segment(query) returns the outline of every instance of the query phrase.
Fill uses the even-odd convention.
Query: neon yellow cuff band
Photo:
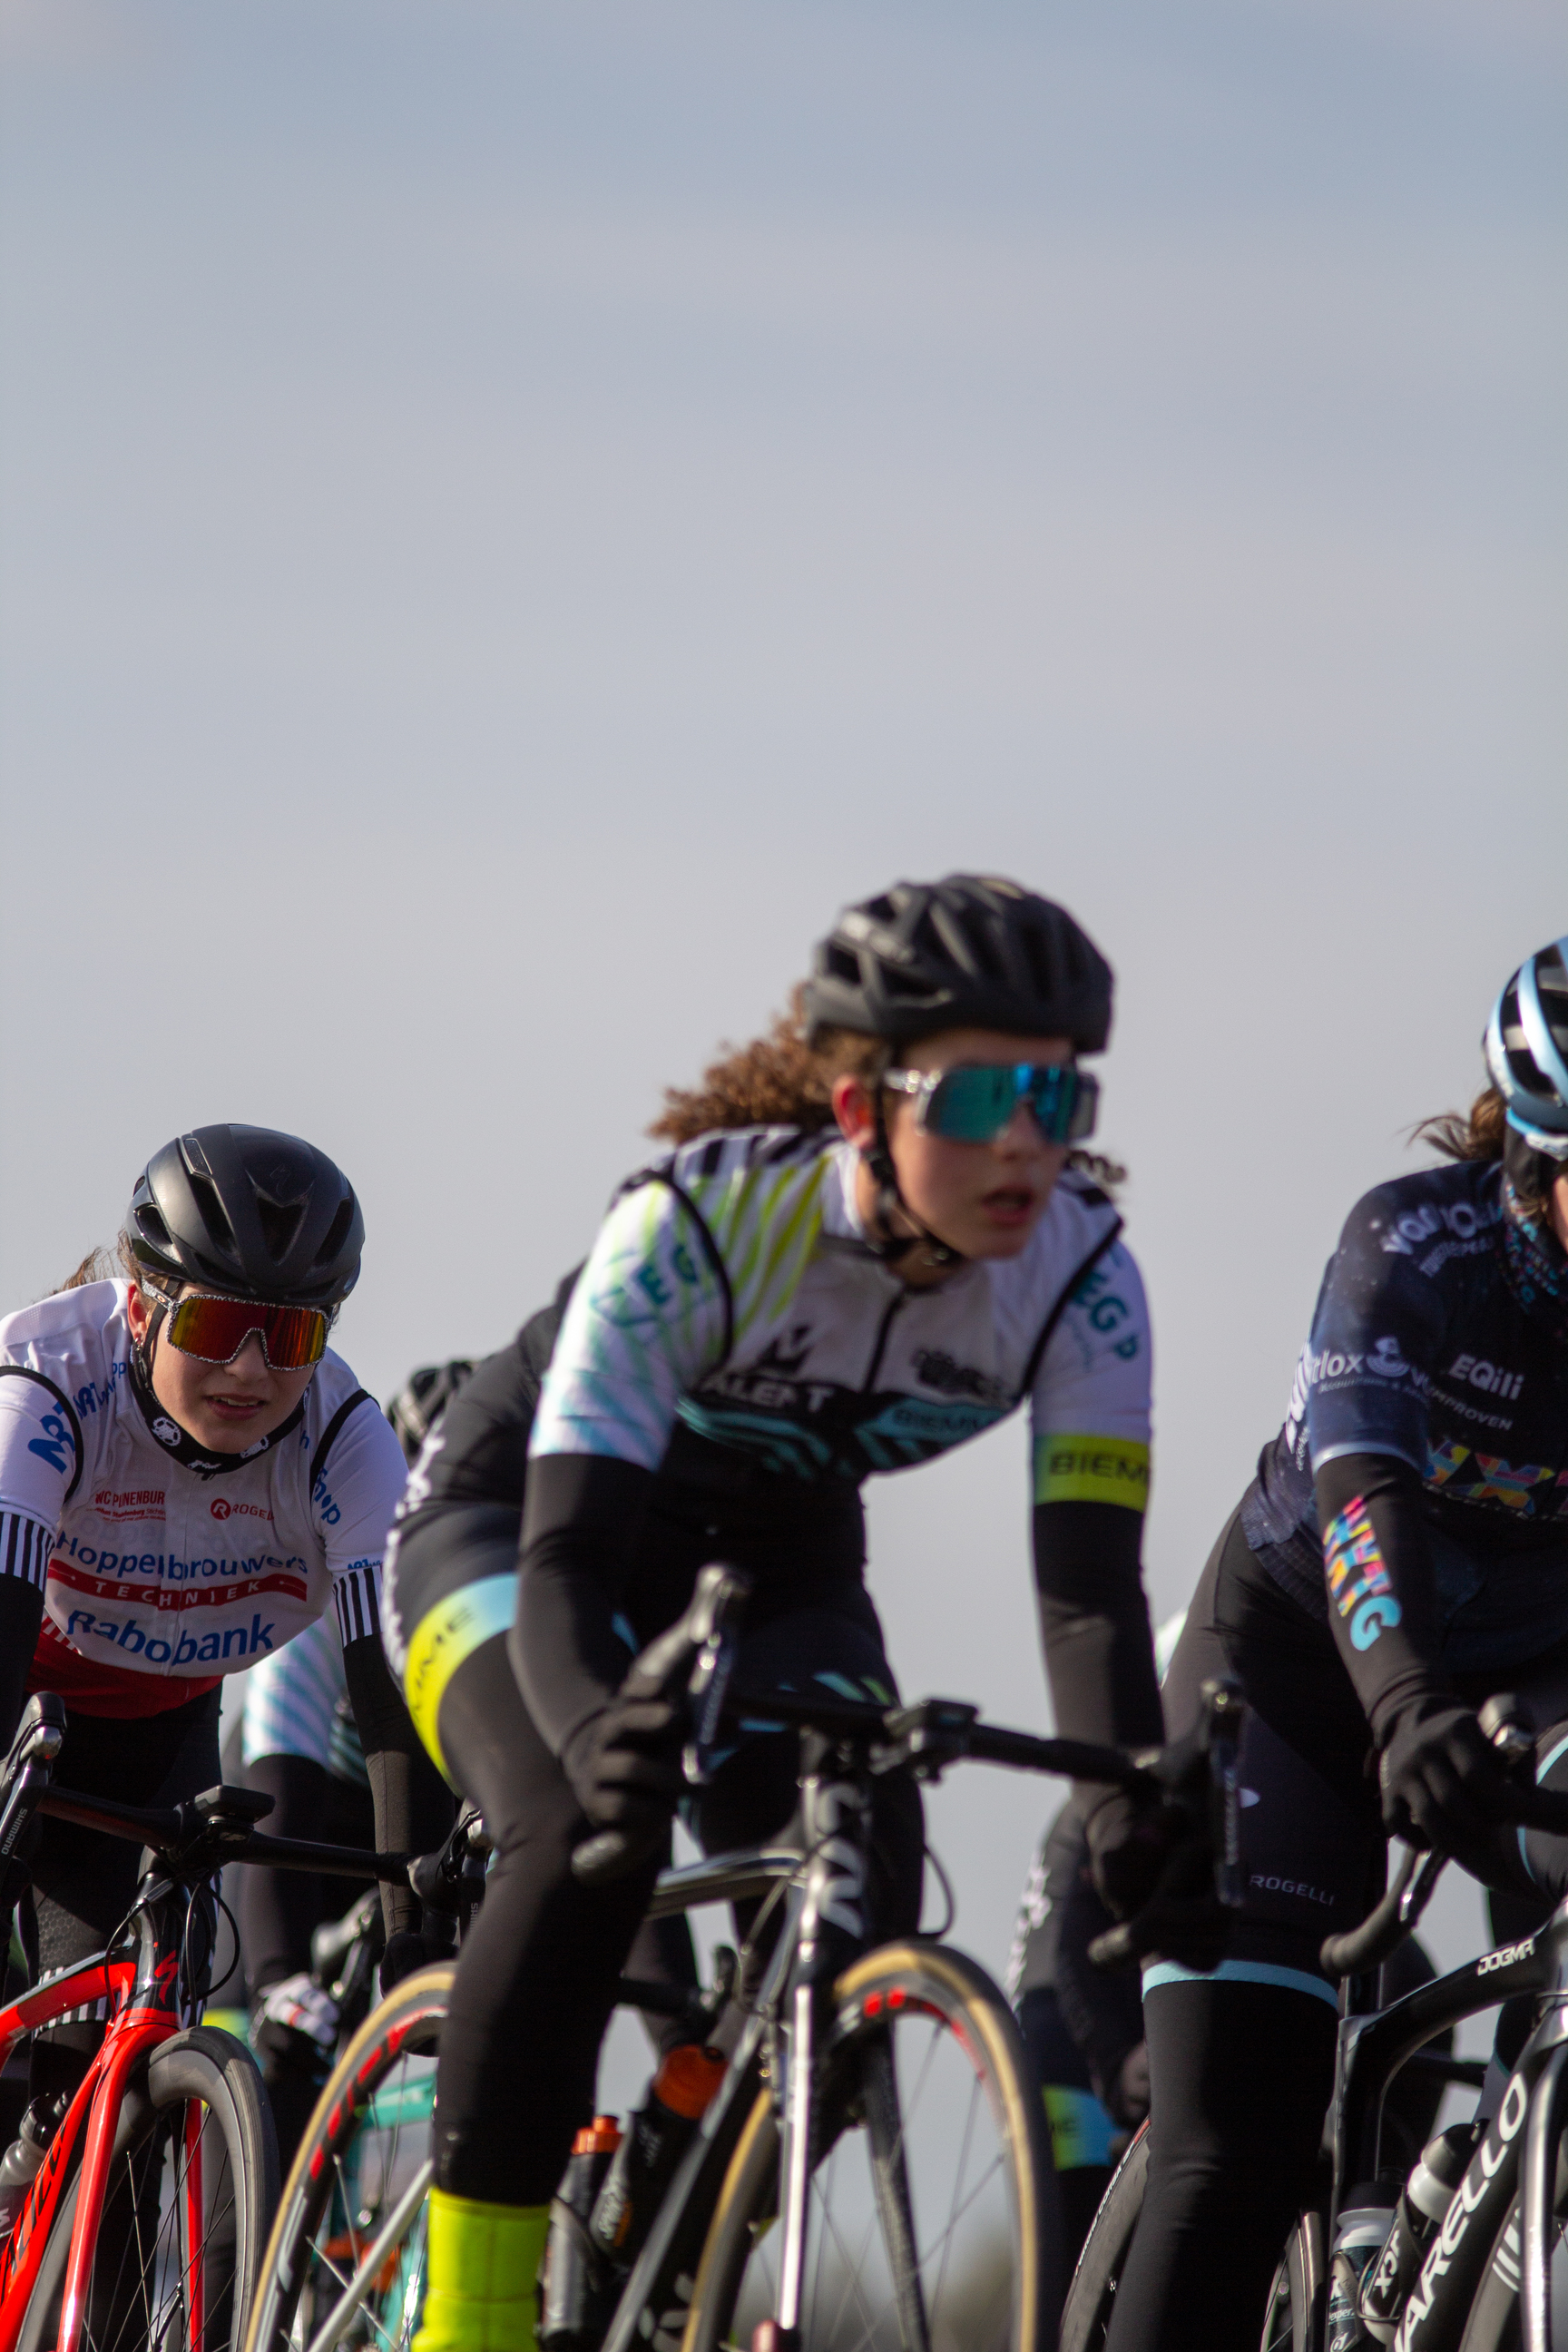
[[[1036,1436],[1034,1450],[1034,1498],[1037,1504],[1068,1501],[1085,1501],[1120,1505],[1142,1513],[1147,1507],[1150,1480],[1150,1449],[1148,1444],[1108,1435],[1049,1433]]]

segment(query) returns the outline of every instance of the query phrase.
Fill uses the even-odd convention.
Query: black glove
[[[1481,1731],[1475,1713],[1445,1693],[1433,1690],[1411,1697],[1386,1724],[1377,1726],[1383,1821],[1388,1832],[1413,1845],[1439,1851],[1463,1862],[1487,1850],[1498,1824],[1514,1817],[1511,1806],[1517,1800],[1501,1757]]]
[[[1116,1791],[1099,1803],[1086,1821],[1091,1881],[1101,1901],[1118,1920],[1126,1920],[1149,1902],[1181,1831],[1174,1815],[1160,1802]]]
[[[563,1750],[562,1762],[583,1812],[596,1830],[617,1829],[637,1846],[653,1842],[666,1832],[683,1787],[680,1767],[681,1721],[677,1706],[662,1699],[616,1697],[581,1727]]]
[[[1142,1958],[1167,1960],[1203,1973],[1211,1973],[1226,1955],[1237,1915],[1219,1902],[1215,1890],[1212,1852],[1205,1838],[1188,1833],[1171,1848],[1148,1900],[1116,1927],[1089,1945],[1089,1958],[1097,1967],[1123,1968]]]

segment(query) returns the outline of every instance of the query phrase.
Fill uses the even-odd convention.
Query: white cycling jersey
[[[975,1436],[1028,1398],[1034,1434],[1034,1501],[1099,1500],[1144,1509],[1149,1478],[1151,1337],[1142,1281],[1107,1196],[1076,1170],[1063,1172],[1038,1225],[1016,1258],[973,1263],[931,1289],[910,1289],[867,1245],[855,1202],[856,1149],[833,1133],[758,1129],[700,1138],[629,1182],[611,1208],[567,1307],[531,1429],[531,1455],[603,1454],[658,1471],[679,1425],[804,1485],[900,1470]]]
[[[57,1687],[94,1712],[154,1713],[274,1652],[334,1604],[344,1642],[378,1632],[381,1568],[386,1531],[403,1490],[406,1467],[394,1432],[342,1360],[328,1350],[293,1416],[243,1456],[204,1455],[133,1378],[127,1284],[116,1280],[66,1290],[0,1321],[0,1572],[23,1577],[44,1591],[46,1620],[34,1685]]]

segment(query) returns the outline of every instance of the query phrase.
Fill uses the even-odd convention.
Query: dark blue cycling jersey
[[[1265,1450],[1241,1507],[1242,1530],[1278,1583],[1321,1618],[1327,1616],[1321,1537],[1313,1492],[1313,1470],[1347,1454],[1392,1454],[1419,1472],[1433,1552],[1443,1659],[1453,1666],[1486,1667],[1528,1653],[1521,1645],[1568,1632],[1568,1361],[1549,1286],[1557,1276],[1544,1244],[1504,1208],[1499,1163],[1447,1165],[1378,1186],[1355,1204],[1327,1268],[1280,1433]]]

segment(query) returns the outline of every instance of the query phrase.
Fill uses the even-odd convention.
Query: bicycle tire
[[[117,2352],[127,2342],[144,2341],[174,2352],[242,2352],[278,2195],[278,2158],[271,2120],[258,2071],[245,2046],[220,2029],[198,2025],[154,2048],[141,2081],[133,2081],[122,2103],[104,2216],[89,2284],[80,2352]],[[201,2244],[206,2324],[193,2334],[184,2289],[187,2263],[178,2155],[173,2157],[174,2194],[162,2197],[162,2159],[179,2146],[175,2122],[193,2103],[207,2110],[223,2145],[216,2168],[205,2126],[206,2213]],[[75,2174],[59,2200],[16,2343],[16,2352],[50,2352],[56,2339],[80,2176],[79,2145]],[[150,2244],[138,2230],[152,2190],[159,2191],[158,2225]],[[181,2259],[167,2261],[172,2234]]]
[[[1149,2126],[1142,2125],[1119,2163],[1095,2216],[1068,2289],[1059,2339],[1060,2352],[1100,2352],[1110,2324],[1116,2291],[1145,2192],[1149,2158]]]
[[[1327,2273],[1321,2218],[1315,2210],[1301,2214],[1275,2273],[1265,2319],[1259,2352],[1314,2352],[1321,2341],[1327,2287]]]
[[[403,1979],[353,2034],[325,2084],[304,2133],[280,2199],[247,2343],[247,2352],[288,2352],[302,2305],[308,2305],[311,2342],[342,2305],[343,2292],[418,2174],[417,2135],[428,2145],[430,2067],[449,2003],[456,1967],[447,1962]],[[409,2340],[417,2323],[423,2298],[423,2196],[360,2301],[383,2300],[395,2288],[401,2313],[396,2329],[374,2327],[382,2352]],[[374,2137],[393,2142],[375,2150],[393,2212],[366,2220],[357,2198],[345,2203],[345,2187]],[[410,2123],[408,2146],[398,2148],[403,2120],[388,2121],[387,2105],[400,2095],[394,2078],[407,2061],[426,2070],[417,2080],[422,2111]],[[342,2207],[345,2244],[339,2247],[333,2230],[335,2199]]]
[[[824,2053],[823,2113],[834,2119],[814,2168],[814,2231],[799,2340],[801,2352],[827,2352],[851,2297],[858,2306],[858,2344],[962,2343],[965,2352],[1054,2352],[1059,2291],[1059,2223],[1042,2105],[1011,2012],[1001,1991],[979,1966],[951,1948],[910,1940],[881,1947],[853,1964],[835,1987],[836,2020]],[[769,2237],[780,2140],[771,2092],[764,2088],[747,2119],[720,2193],[692,2288],[682,2352],[717,2352],[734,2340],[735,2316],[766,2290],[765,2276],[747,2276]],[[924,2032],[931,2054],[950,2043],[969,2067],[969,2106],[947,2232],[921,2248],[928,2149],[951,2149],[949,2126],[910,2128],[928,2081],[922,2073],[911,2095],[895,2043],[907,2024],[912,2046]],[[1009,2270],[1000,2295],[995,2273],[974,2263],[955,2275],[951,2302],[944,2303],[953,2226],[985,2190],[985,2225],[1005,2221]],[[869,2192],[858,2272],[848,2261],[843,2216],[853,2211],[856,2165],[845,2194],[837,2182],[837,2158],[858,2139],[868,2158]],[[963,2202],[970,2135],[980,2113],[990,2114],[998,2153]],[[838,2267],[828,2269],[823,2252],[832,2240]]]

